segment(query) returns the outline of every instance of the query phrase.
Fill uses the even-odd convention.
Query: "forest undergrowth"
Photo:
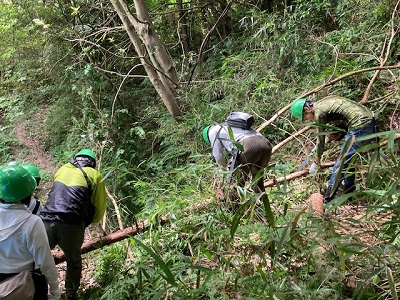
[[[221,18],[220,1],[210,2],[205,8],[199,0],[184,4],[190,23],[192,49],[185,57],[180,51],[182,40],[177,41],[176,14],[160,1],[145,1],[153,11],[154,25],[171,54],[179,79],[176,92],[183,114],[175,118],[170,115],[148,78],[110,3],[106,1],[95,7],[79,0],[73,10],[38,4],[25,10],[23,5],[11,10],[4,2],[0,8],[19,30],[0,25],[3,54],[0,64],[0,151],[3,166],[11,160],[33,163],[40,168],[42,180],[39,198],[44,203],[56,169],[67,161],[81,148],[91,148],[97,155],[98,167],[106,178],[108,202],[106,216],[101,225],[107,234],[141,221],[149,221],[150,227],[144,232],[84,255],[84,267],[79,297],[86,300],[169,299],[341,299],[398,299],[400,292],[400,221],[399,72],[398,3],[394,1],[294,1],[291,5],[260,9],[258,1],[233,1],[225,19]],[[299,96],[317,100],[333,93],[367,105],[380,122],[379,144],[373,143],[356,156],[357,189],[353,194],[340,195],[326,207],[322,216],[313,211],[309,200],[324,189],[331,168],[324,168],[315,176],[308,173],[289,179],[316,144],[316,126],[298,134],[306,125],[294,120],[286,108]],[[202,141],[201,132],[205,126],[222,122],[230,111],[245,111],[255,116],[256,126],[275,148],[264,174],[267,182],[272,182],[263,195],[257,194],[247,185],[241,188],[224,184],[228,172],[215,165],[208,146]],[[341,143],[329,143],[323,157],[324,163],[335,160]],[[93,240],[101,235],[97,226],[90,226],[85,240]],[[61,285],[64,277],[65,264],[59,264]],[[13,38],[19,42],[20,47],[12,48]],[[161,225],[161,216],[168,216],[168,221]],[[103,31],[105,23],[114,30]]]

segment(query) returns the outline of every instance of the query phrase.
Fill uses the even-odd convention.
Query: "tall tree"
[[[178,79],[176,71],[171,58],[167,51],[155,32],[146,6],[144,1],[135,0],[134,5],[136,12],[136,17],[131,13],[128,6],[124,0],[113,0],[111,3],[120,18],[129,37],[148,75],[150,80],[172,116],[175,118],[182,115],[176,96],[176,88],[178,84]]]

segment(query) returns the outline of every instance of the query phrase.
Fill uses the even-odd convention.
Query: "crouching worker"
[[[370,109],[351,100],[338,96],[328,96],[314,103],[304,98],[298,99],[291,104],[291,112],[293,116],[302,120],[312,121],[318,124],[341,124],[347,128],[347,133],[344,139],[344,142],[339,155],[333,167],[323,201],[326,203],[332,200],[335,196],[340,185],[338,183],[344,181],[344,193],[349,193],[355,191],[355,169],[350,163],[357,150],[365,145],[376,141],[375,138],[368,139],[360,141],[359,138],[365,136],[370,135],[377,132],[377,123],[375,119],[374,114]],[[309,169],[310,173],[314,173],[318,171],[325,145],[325,135],[319,135],[317,142],[317,151],[315,160]],[[346,146],[348,139],[354,139],[350,146]],[[319,133],[326,130],[322,128],[318,128]]]
[[[271,156],[272,148],[270,142],[262,135],[257,131],[251,128],[253,121],[245,123],[241,126],[239,121],[243,116],[253,118],[249,114],[238,112],[230,114],[225,123],[215,125],[211,125],[204,128],[202,134],[203,138],[206,143],[211,145],[213,155],[217,164],[232,171],[239,166],[241,173],[241,185],[246,181],[255,179],[258,172],[263,170],[267,166]],[[257,192],[265,192],[264,181],[264,176],[260,176],[256,183]],[[233,135],[231,139],[228,128],[231,128]],[[238,122],[234,121],[230,122],[233,118],[237,118]],[[238,143],[242,147],[237,147]]]
[[[77,293],[80,283],[82,268],[81,247],[83,243],[85,228],[92,223],[96,223],[100,221],[105,213],[106,205],[106,199],[105,186],[100,173],[95,169],[96,165],[95,154],[89,149],[81,149],[72,160],[59,168],[55,175],[52,187],[42,211],[41,216],[44,222],[49,239],[50,247],[53,248],[58,244],[64,252],[66,257],[67,267],[65,283],[66,295],[65,299],[70,300],[77,299]]]
[[[60,299],[60,294],[57,270],[55,266],[54,261],[48,242],[46,231],[43,223],[39,216],[33,214],[27,210],[24,204],[30,201],[31,196],[36,187],[36,182],[29,172],[20,166],[16,165],[3,167],[0,171],[0,289],[0,299],[20,300],[43,299]],[[48,297],[48,284],[50,287],[50,294]],[[36,269],[40,269],[41,273]],[[34,277],[31,273],[35,273]]]

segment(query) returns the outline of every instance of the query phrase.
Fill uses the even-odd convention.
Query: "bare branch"
[[[396,33],[394,21],[395,15],[396,15],[398,6],[399,6],[400,0],[399,0],[396,5],[392,13],[391,24],[391,35],[389,41],[386,46],[386,53],[384,59],[382,60],[381,61],[380,65],[383,66],[385,65],[389,57],[392,43]],[[377,70],[370,81],[368,86],[361,101],[358,103],[363,104],[364,104],[368,101],[368,97],[373,85],[380,73],[380,70]],[[381,50],[384,52],[385,47]]]
[[[315,93],[344,79],[348,77],[356,75],[367,72],[379,70],[384,70],[399,69],[400,67],[400,62],[399,64],[391,66],[382,66],[363,69],[347,73],[331,81],[329,81],[304,94],[298,97],[299,98],[304,98]],[[267,121],[260,125],[256,130],[260,132],[275,121],[280,115],[287,111],[291,107],[291,103],[281,109],[276,113]]]

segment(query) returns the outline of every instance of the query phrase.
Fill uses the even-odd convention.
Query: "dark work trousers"
[[[65,254],[67,266],[65,285],[65,289],[68,294],[74,294],[79,289],[82,269],[81,247],[84,240],[84,232],[85,230],[84,223],[70,224],[61,222],[49,221],[44,221],[51,249],[52,249],[58,244]]]
[[[252,179],[254,180],[258,172],[262,170],[267,166],[271,156],[272,147],[269,141],[263,136],[254,136],[244,139],[241,143],[244,151],[240,153],[236,163],[237,166],[240,166],[242,178],[241,177],[242,182]],[[265,192],[264,181],[264,176],[261,176],[257,182],[257,186],[260,192]]]

